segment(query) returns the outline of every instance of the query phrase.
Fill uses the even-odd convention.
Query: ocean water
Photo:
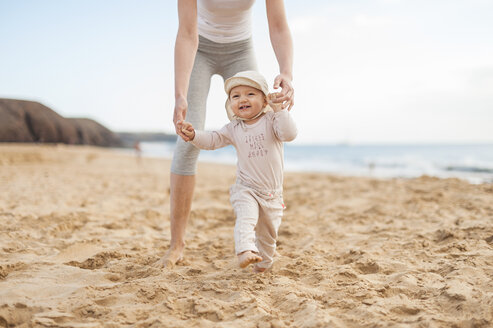
[[[334,174],[350,176],[369,176],[381,178],[390,178],[399,177],[410,178],[425,175],[443,178],[454,177],[466,180],[472,183],[493,183],[493,144],[443,145],[297,145],[285,144],[285,171],[316,172],[326,172]],[[199,161],[232,164],[236,163],[235,149],[231,146],[212,151],[201,151]],[[142,155],[150,157],[171,158],[175,144],[171,142],[146,142],[141,144]]]

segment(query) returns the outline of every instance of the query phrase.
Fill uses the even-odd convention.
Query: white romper
[[[245,251],[257,251],[264,260],[257,265],[265,269],[272,265],[275,251],[278,231],[281,222],[284,205],[282,195],[283,173],[283,142],[291,141],[297,136],[297,128],[288,110],[282,110],[276,113],[268,112],[253,124],[249,125],[243,122],[234,120],[217,131],[204,131],[196,130],[194,140],[190,142],[197,148],[211,150],[231,145],[235,147],[238,159],[237,166],[237,180],[230,190],[231,195],[230,199],[236,215],[235,234],[235,253],[239,254]]]

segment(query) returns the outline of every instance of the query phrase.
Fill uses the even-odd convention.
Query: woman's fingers
[[[180,129],[181,134],[180,134],[184,140],[188,142],[188,141],[192,140],[195,134],[194,129],[191,123],[183,121],[179,124],[181,128]]]
[[[282,88],[281,92],[276,93],[277,97],[276,98],[272,100],[272,102],[277,103],[282,103],[283,105],[283,109],[288,107],[288,110],[292,107],[293,103],[294,90],[290,81],[290,80],[281,75],[278,75],[275,79],[274,84],[274,88]]]
[[[289,103],[288,111],[290,111],[294,104],[294,95],[293,95],[290,102]]]
[[[191,140],[190,139],[184,132],[186,129],[184,128],[184,124],[188,123],[181,120],[179,120],[175,122],[175,128],[176,134],[182,138],[183,140],[187,142]]]
[[[286,107],[288,111],[290,111],[294,104],[294,100],[293,99],[290,101],[284,102],[283,105],[283,109],[286,109]]]
[[[291,90],[287,90],[286,93],[276,99],[277,101],[275,102],[284,102],[291,101],[292,97],[293,97],[294,91],[292,88]],[[282,92],[281,93],[282,95]]]
[[[190,127],[183,127],[182,130],[183,133],[188,136],[191,136],[192,132],[193,134],[193,129]]]
[[[283,109],[287,108],[289,110],[293,107],[294,103],[294,91],[291,87],[291,90],[287,91],[286,94],[281,93],[283,92],[275,93],[276,97],[273,97],[270,101],[273,103],[277,104],[281,103]]]
[[[280,87],[283,80],[283,77],[280,75],[276,76],[276,77],[274,81],[274,86],[273,84],[274,89],[278,89]]]
[[[183,121],[182,120],[178,120],[175,124],[175,128],[176,134],[183,138],[186,142],[188,138],[183,132],[183,128],[182,130]]]
[[[185,118],[188,106],[188,104],[185,98],[177,98],[175,102],[175,106],[173,116],[173,122],[175,126],[175,130],[176,134],[185,139],[186,136],[185,136],[181,130],[181,126]]]

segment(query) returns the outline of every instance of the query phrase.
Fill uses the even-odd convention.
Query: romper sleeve
[[[207,131],[195,130],[195,135],[194,139],[189,142],[199,149],[212,150],[224,147],[228,145],[232,144],[231,134],[228,128],[228,124],[219,130],[215,131]]]
[[[273,124],[273,128],[275,136],[282,142],[287,142],[291,141],[295,139],[297,135],[297,130],[296,125],[292,117],[287,109],[280,110],[282,111],[274,113]]]

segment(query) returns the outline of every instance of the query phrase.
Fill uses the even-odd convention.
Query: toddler
[[[297,135],[296,126],[288,110],[283,108],[282,104],[271,102],[278,94],[269,94],[267,81],[257,71],[243,71],[225,81],[225,90],[228,95],[226,107],[231,122],[217,131],[196,131],[189,122],[179,122],[182,131],[187,137],[184,141],[190,141],[196,148],[210,150],[220,148],[232,144],[235,148],[238,156],[236,182],[230,189],[230,198],[236,217],[236,222],[234,230],[235,249],[241,269],[253,263],[255,272],[263,272],[272,266],[278,232],[285,207],[282,196],[283,174],[283,142],[292,141]]]

